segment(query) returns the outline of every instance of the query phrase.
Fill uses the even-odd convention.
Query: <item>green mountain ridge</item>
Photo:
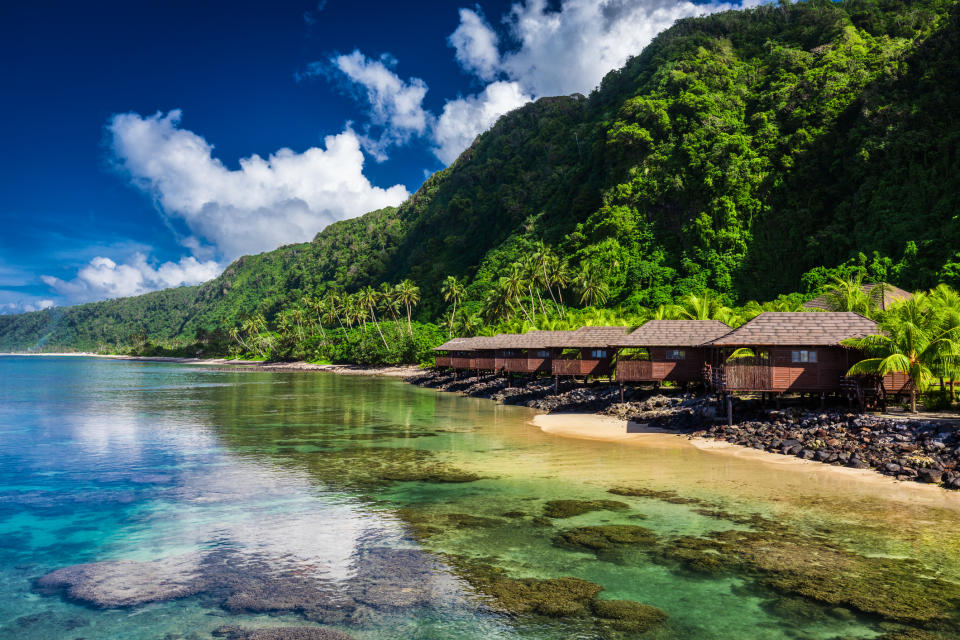
[[[507,266],[541,240],[579,269],[588,264],[600,272],[610,292],[609,306],[657,305],[684,294],[711,288],[732,302],[772,298],[783,292],[817,290],[830,270],[853,260],[876,277],[911,289],[942,282],[960,283],[960,172],[960,126],[953,119],[960,109],[960,10],[953,0],[809,0],[678,21],[623,67],[609,73],[591,95],[544,98],[503,116],[448,168],[432,176],[403,204],[330,225],[312,241],[238,259],[212,282],[138,296],[0,318],[0,350],[25,349],[40,343],[82,349],[124,340],[141,331],[153,340],[166,340],[233,325],[255,311],[271,319],[281,309],[332,287],[348,290],[410,278],[422,288],[418,317],[433,320],[443,311],[439,284],[449,274],[468,279],[466,305],[480,301]]]

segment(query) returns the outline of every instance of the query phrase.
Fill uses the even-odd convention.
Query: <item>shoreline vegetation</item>
[[[163,356],[138,356],[118,354],[102,354],[87,352],[65,352],[33,353],[1,352],[0,357],[20,356],[31,357],[89,357],[128,361],[199,365],[225,367],[233,367],[266,371],[315,371],[349,375],[387,376],[392,377],[407,377],[422,372],[422,368],[416,365],[402,365],[390,366],[314,363],[302,361],[271,361],[213,358],[198,358]]]

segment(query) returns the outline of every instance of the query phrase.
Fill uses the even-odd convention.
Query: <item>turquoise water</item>
[[[637,547],[606,553],[557,545],[557,531],[596,525],[643,525],[666,547],[674,540],[751,527],[728,514],[757,515],[792,526],[807,555],[836,544],[863,557],[914,559],[925,573],[949,581],[960,579],[957,496],[925,487],[879,485],[859,475],[811,473],[808,467],[778,465],[697,450],[678,438],[638,447],[549,436],[529,424],[530,411],[413,387],[394,380],[307,373],[232,372],[200,367],[80,358],[0,358],[0,638],[208,638],[221,624],[255,627],[324,624],[360,638],[572,638],[629,637],[581,616],[558,619],[504,612],[455,560],[480,558],[514,578],[550,579],[571,575],[605,587],[600,598],[634,600],[661,608],[670,618],[643,638],[872,638],[892,629],[890,622],[843,605],[788,601],[747,574],[696,575]],[[66,566],[132,560],[125,570],[135,592],[154,561],[175,562],[209,582],[188,596],[127,606],[97,607],[83,597],[36,587],[37,578]],[[619,499],[627,509],[593,512],[537,523],[547,499]],[[618,485],[673,492],[697,502],[607,493]],[[320,599],[341,603],[318,611],[310,608]],[[707,504],[729,516],[702,512]],[[471,524],[461,514],[487,519]]]

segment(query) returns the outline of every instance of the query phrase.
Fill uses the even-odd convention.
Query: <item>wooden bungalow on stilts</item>
[[[846,374],[850,367],[864,357],[862,352],[841,345],[842,340],[876,334],[880,330],[874,321],[853,312],[767,312],[759,315],[737,329],[712,341],[711,345],[716,351],[717,368],[713,377],[716,391],[722,394],[749,392],[775,395],[778,401],[782,393],[818,394],[822,402],[827,394],[834,393],[849,396],[854,389]],[[884,394],[884,385],[895,385],[894,375],[877,381],[879,393]]]
[[[552,370],[552,361],[558,350],[549,346],[556,334],[571,333],[562,331],[545,331],[537,330],[522,334],[503,334],[496,336],[495,349],[496,367],[510,378],[514,375],[527,375],[534,376],[542,374],[550,374]]]
[[[497,371],[494,345],[499,337],[477,336],[479,337],[454,338],[432,349],[435,353],[435,365],[438,370],[448,368],[457,371],[476,371],[478,376],[483,372],[493,372]]]
[[[555,379],[555,389],[558,388],[559,376],[585,377],[611,376],[613,372],[612,364],[614,351],[610,346],[623,340],[631,328],[624,326],[587,326],[574,331],[554,332],[554,336],[548,342],[549,347],[557,354],[553,358],[551,371]]]
[[[472,341],[470,345],[471,350],[470,369],[475,370],[479,378],[482,373],[496,373],[499,369],[496,360],[496,352],[497,346],[502,335],[490,337],[486,336],[478,336],[471,339]]]
[[[435,367],[439,370],[448,368],[459,369],[465,369],[470,367],[464,366],[465,362],[468,366],[471,352],[470,349],[471,342],[475,339],[471,338],[456,337],[432,349],[435,353]]]
[[[630,382],[653,382],[658,385],[664,381],[680,382],[686,388],[690,383],[704,381],[704,366],[709,364],[712,349],[706,344],[732,331],[729,326],[717,320],[651,320],[620,340],[612,343],[619,351],[616,368],[616,378],[620,385],[622,400],[624,384]]]

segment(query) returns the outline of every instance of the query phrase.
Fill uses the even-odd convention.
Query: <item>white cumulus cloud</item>
[[[452,163],[461,152],[468,147],[477,136],[494,124],[499,117],[511,110],[519,107],[531,100],[530,96],[523,93],[516,82],[495,82],[490,84],[479,94],[447,102],[434,130],[435,155],[446,164]]]
[[[17,314],[30,312],[47,309],[56,306],[55,300],[49,299],[43,299],[31,298],[28,300],[19,300],[11,302],[4,302],[0,303],[0,315]]]
[[[388,65],[394,66],[397,62],[386,54],[378,60],[368,58],[356,50],[350,54],[334,56],[331,61],[351,82],[363,87],[370,110],[371,123],[382,130],[380,137],[364,136],[364,148],[379,161],[386,160],[386,149],[389,145],[406,143],[413,135],[423,135],[431,124],[432,116],[423,108],[423,101],[428,89],[426,83],[419,78],[401,79]]]
[[[196,252],[204,245],[212,245],[217,255],[229,260],[244,254],[262,252],[284,244],[306,241],[332,222],[357,216],[374,209],[400,204],[409,194],[400,183],[387,189],[373,186],[363,173],[364,159],[358,136],[348,128],[339,134],[325,137],[324,148],[313,147],[301,153],[282,148],[265,159],[256,154],[239,160],[239,170],[231,170],[213,155],[213,146],[202,137],[179,126],[181,111],[175,110],[145,117],[135,113],[116,114],[108,124],[114,158],[119,167],[128,174],[135,185],[152,195],[158,205],[168,217],[183,221],[193,234],[182,242]]]
[[[166,262],[155,267],[148,263],[146,256],[142,253],[135,253],[128,262],[120,264],[107,257],[97,256],[79,270],[75,279],[65,280],[47,275],[41,276],[41,280],[71,303],[76,303],[102,299],[132,296],[163,288],[195,284],[213,279],[220,271],[220,265],[214,260],[202,262],[191,256],[183,257],[177,262]]]
[[[483,67],[457,45],[457,59],[465,70],[484,80],[500,74],[520,84],[522,89],[536,97],[587,93],[596,87],[606,73],[623,65],[630,56],[638,54],[655,36],[679,19],[734,8],[728,3],[697,4],[684,0],[564,0],[558,7],[549,5],[546,0],[526,0],[514,4],[503,19],[507,29],[507,52],[486,53],[484,59],[500,61],[492,68]],[[461,10],[460,23],[455,34],[462,30],[473,35],[473,41],[488,42],[497,38],[493,30],[468,10]]]
[[[448,42],[456,51],[455,58],[462,68],[472,73],[482,80],[491,81],[496,77],[500,64],[499,41],[497,34],[492,30],[481,15],[471,9],[461,8],[459,12],[460,22],[456,30],[450,35]]]

